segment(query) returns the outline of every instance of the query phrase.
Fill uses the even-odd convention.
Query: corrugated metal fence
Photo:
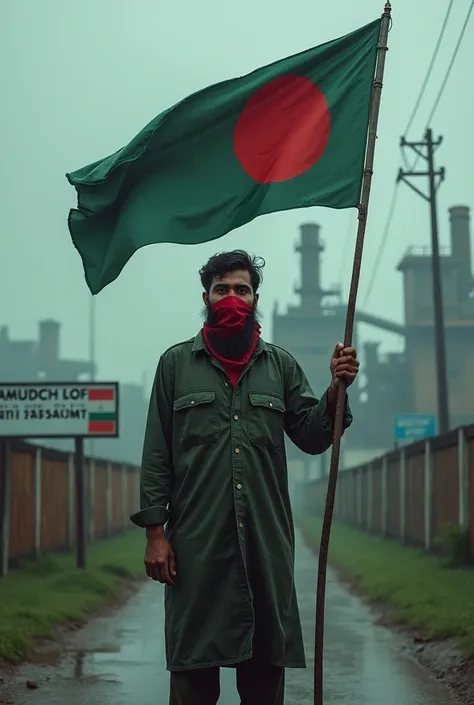
[[[24,558],[33,558],[44,552],[73,550],[75,542],[75,501],[74,458],[72,454],[19,441],[12,441],[7,445],[8,458],[0,458],[0,530],[3,570]],[[85,458],[85,476],[88,538],[90,542],[116,534],[131,527],[129,516],[139,507],[139,468],[130,465]]]
[[[455,430],[443,436],[416,443],[394,451],[367,464],[344,471],[339,474],[335,511],[335,519],[367,531],[422,547],[431,550],[443,524],[455,525],[469,532],[471,554],[474,559],[474,425]],[[309,482],[305,488],[305,506],[307,511],[323,513],[326,500],[327,478]]]

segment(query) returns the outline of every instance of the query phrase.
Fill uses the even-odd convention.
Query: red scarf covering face
[[[243,369],[253,355],[259,339],[260,331],[260,325],[256,321],[254,336],[249,349],[240,360],[230,360],[219,355],[213,348],[209,338],[209,334],[218,336],[231,337],[239,334],[244,328],[249,316],[253,310],[252,306],[235,296],[228,296],[213,304],[211,308],[215,319],[214,325],[210,325],[205,321],[203,328],[203,336],[207,346],[212,355],[221,362],[231,384],[235,387]]]

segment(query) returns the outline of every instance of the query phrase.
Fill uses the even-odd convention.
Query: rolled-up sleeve
[[[172,490],[173,478],[172,451],[173,386],[173,374],[168,361],[161,356],[157,369],[151,394],[146,425],[141,466],[140,485],[140,510],[131,516],[130,520],[136,525],[143,528],[165,524],[169,515],[168,507]]]
[[[288,436],[299,449],[308,454],[314,455],[323,453],[333,444],[334,421],[327,413],[327,391],[320,399],[316,398],[303,371],[296,361],[291,357],[287,374],[285,393],[285,430]],[[343,431],[351,425],[353,419],[347,396],[346,399],[343,426]]]

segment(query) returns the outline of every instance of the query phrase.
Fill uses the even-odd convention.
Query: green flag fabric
[[[112,155],[66,175],[77,192],[77,208],[70,211],[68,225],[73,242],[81,256],[89,289],[94,295],[116,279],[134,252],[146,245],[158,243],[198,244],[218,238],[263,214],[309,206],[344,208],[357,206],[359,202],[380,24],[377,20],[343,37],[256,70],[246,76],[225,81],[195,93],[158,115],[129,144]]]

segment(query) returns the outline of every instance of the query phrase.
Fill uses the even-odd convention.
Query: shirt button
[[[242,485],[240,483],[236,485],[237,489],[240,490],[242,489]]]
[[[240,449],[239,448],[235,448],[235,453],[238,454],[240,453]]]
[[[239,527],[242,528],[243,528],[243,523],[241,522],[239,522]]]
[[[239,418],[239,416],[238,415],[234,415],[234,420],[238,420]]]
[[[269,405],[271,407],[273,407],[273,403],[270,402]]]
[[[195,401],[193,400],[189,403],[192,405],[196,404],[195,403]]]

